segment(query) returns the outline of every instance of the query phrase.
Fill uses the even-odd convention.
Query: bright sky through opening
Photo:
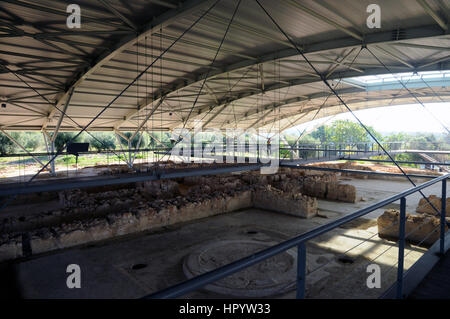
[[[382,107],[357,111],[354,112],[363,123],[373,127],[376,130],[382,133],[395,132],[406,132],[410,133],[415,132],[446,133],[446,131],[438,121],[433,116],[437,118],[448,128],[450,127],[450,102],[441,102],[437,103],[424,103],[426,110],[419,104],[413,104]],[[347,82],[351,82],[361,86],[369,87],[381,84],[392,83],[399,83],[399,80],[405,84],[410,83],[421,78],[425,81],[441,79],[446,80],[450,79],[450,71],[435,71],[431,72],[419,72],[418,74],[408,73],[393,75],[383,75],[365,76],[346,79]],[[306,134],[323,124],[329,124],[336,120],[349,120],[356,121],[350,113],[347,112],[333,116],[321,118],[307,123],[302,124],[288,130],[287,133],[294,134],[298,134],[298,131],[302,132],[306,128]],[[444,97],[441,97],[442,100],[449,100]]]

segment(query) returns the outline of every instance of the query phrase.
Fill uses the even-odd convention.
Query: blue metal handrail
[[[336,220],[266,249],[206,273],[200,275],[181,283],[160,291],[143,297],[144,299],[153,298],[174,298],[185,294],[200,288],[206,285],[219,280],[239,271],[263,261],[296,246],[298,247],[297,270],[297,298],[304,298],[305,294],[306,266],[306,242],[353,220],[401,199],[401,215],[399,228],[400,232],[399,262],[397,283],[398,283],[397,297],[401,298],[402,294],[403,268],[405,232],[400,231],[405,228],[406,201],[405,197],[437,183],[442,181],[442,191],[441,234],[440,238],[441,244],[441,253],[444,254],[444,245],[445,235],[443,230],[445,227],[446,180],[450,178],[450,174],[446,174],[432,180],[388,198],[366,208],[360,210]]]

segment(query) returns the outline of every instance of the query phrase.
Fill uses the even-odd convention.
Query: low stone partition
[[[318,212],[318,203],[316,198],[314,198],[294,192],[285,192],[275,189],[269,185],[263,188],[255,190],[253,194],[253,206],[257,208],[265,209],[300,217],[305,218],[310,218],[316,216]]]
[[[177,223],[189,221],[252,207],[252,198],[251,191],[247,190],[233,195],[223,195],[197,202],[189,202],[179,207],[169,204],[158,210],[151,207],[144,207],[124,213],[112,213],[103,218],[98,218],[72,222],[55,227],[38,229],[30,232],[30,242],[31,252],[35,254],[78,245],[144,231],[150,230]],[[0,240],[0,261],[22,257],[22,236],[14,235],[4,235]]]
[[[339,201],[352,203],[356,203],[356,189],[354,185],[340,184],[338,183],[336,175],[326,175],[318,177],[314,176],[306,178],[305,179],[302,190],[303,193],[309,196],[326,199]]]
[[[19,258],[23,256],[22,241],[22,236],[20,235],[11,235],[5,234],[1,236],[0,237],[0,261]]]
[[[318,214],[317,197],[350,202],[355,202],[354,186],[338,184],[336,177],[332,175],[307,176],[297,169],[281,168],[278,174],[270,175],[261,175],[255,172],[209,176],[188,177],[169,180],[153,181],[124,185],[121,189],[116,186],[72,190],[59,192],[60,208],[48,211],[42,210],[32,214],[20,214],[0,220],[0,261],[21,257],[24,250],[26,255],[44,252],[154,229],[179,223],[253,207],[284,213],[303,218],[310,218]],[[303,191],[310,190],[309,194]]]
[[[330,162],[315,163],[309,164],[307,166],[337,169],[353,170],[364,171],[379,172],[392,173],[400,174],[401,172],[396,166],[392,165],[373,163],[360,163],[349,161],[334,161]],[[362,174],[347,172],[340,172],[339,175],[353,178],[358,179],[370,179],[393,180],[401,180],[405,177],[398,176],[374,175]],[[404,167],[403,169],[407,174],[416,175],[429,175],[440,176],[440,173],[432,170],[426,169],[417,169],[409,167]]]
[[[421,198],[417,207],[416,212],[421,213],[423,213],[432,215],[436,215],[437,213],[435,210],[428,202],[425,198]],[[442,202],[442,198],[434,195],[429,195],[428,199],[436,209],[438,209],[440,213],[442,209],[441,206]],[[450,216],[450,198],[446,198],[446,216]]]
[[[406,241],[411,243],[418,244],[420,243],[425,246],[430,246],[436,242],[440,237],[440,219],[436,217],[425,215],[413,215],[406,212],[406,220],[405,227]],[[399,218],[400,214],[399,210],[391,209],[385,211],[377,220],[379,237],[390,240],[398,240],[399,236]],[[447,231],[449,227],[445,226],[445,231]]]

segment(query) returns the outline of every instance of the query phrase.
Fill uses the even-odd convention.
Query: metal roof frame
[[[0,74],[0,99],[7,102],[13,110],[0,113],[0,128],[10,130],[45,130],[62,131],[75,130],[84,125],[113,97],[143,68],[157,56],[159,45],[166,46],[191,18],[204,11],[212,0],[189,0],[176,4],[170,1],[151,1],[156,16],[146,21],[134,14],[133,9],[148,3],[141,0],[132,0],[125,4],[114,0],[82,0],[88,14],[84,19],[89,25],[86,29],[64,30],[60,25],[30,20],[37,12],[47,19],[55,16],[64,18],[67,14],[60,9],[65,2],[61,0],[42,0],[31,3],[26,0],[8,0],[0,4],[0,62],[4,63],[41,94],[36,94],[9,76],[7,70]],[[223,127],[229,124],[232,117],[239,119],[238,125],[242,127],[268,125],[277,119],[270,111],[278,108],[288,110],[287,117],[319,109],[323,98],[329,95],[320,84],[320,79],[304,64],[295,48],[263,23],[257,15],[249,19],[251,1],[244,1],[241,20],[233,22],[230,32],[232,38],[221,48],[218,63],[211,65],[207,57],[217,49],[217,34],[223,33],[233,1],[225,3],[205,20],[198,30],[180,40],[180,47],[169,52],[133,86],[90,127],[89,131],[135,131],[150,124],[150,130],[170,130],[183,124],[188,116],[188,127],[195,119],[204,118],[204,127]],[[363,93],[372,93],[346,79],[360,75],[373,75],[386,73],[385,69],[366,56],[352,64],[351,60],[360,47],[367,46],[380,54],[394,74],[430,70],[450,70],[450,57],[446,43],[450,41],[447,17],[431,0],[416,0],[416,6],[402,14],[405,22],[389,21],[388,27],[377,30],[369,30],[355,24],[356,16],[334,12],[332,3],[328,0],[318,2],[285,0],[277,6],[266,4],[273,9],[293,11],[286,21],[289,28],[293,18],[305,19],[319,30],[329,30],[330,36],[304,29],[292,35],[307,56],[328,80],[339,80],[339,90],[351,98],[350,106],[365,101],[371,103],[369,107],[381,106],[389,98],[410,102],[405,96],[397,97],[394,91],[398,86],[385,86],[365,99]],[[429,101],[450,101],[445,90],[434,90],[417,84],[412,90],[420,98]],[[243,38],[263,46],[246,50]],[[294,107],[305,100],[312,106],[304,110]],[[191,118],[188,114],[195,96],[199,97]],[[267,113],[267,120],[255,122],[260,118],[259,112]],[[382,7],[394,6],[391,1],[380,1]],[[61,114],[60,109],[64,110],[78,125]],[[198,87],[204,80],[205,90],[199,94]],[[45,96],[55,104],[49,105],[39,95]],[[10,22],[22,19],[24,25],[15,25]],[[337,108],[335,104],[323,107],[329,111]],[[101,25],[104,30],[94,29],[94,25]],[[150,110],[151,105],[158,105],[158,110]],[[301,121],[307,121],[310,117],[304,116]],[[54,9],[49,3],[59,4]],[[286,96],[276,98],[276,94]]]

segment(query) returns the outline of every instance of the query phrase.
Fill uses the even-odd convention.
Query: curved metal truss
[[[38,1],[5,0],[0,3],[0,98],[7,107],[0,109],[0,128],[4,130],[76,130],[87,124],[167,48],[176,40],[175,45],[169,50],[103,113],[89,127],[89,131],[135,131],[145,126],[150,130],[169,130],[181,126],[192,127],[195,121],[202,120],[204,127],[224,128],[229,127],[244,128],[277,125],[283,129],[311,120],[320,108],[317,118],[340,113],[343,109],[295,49],[277,30],[252,0],[243,0],[219,51],[215,64],[211,65],[237,2],[221,0],[189,33],[179,36],[215,2],[210,0],[164,1],[80,0],[82,28],[68,30],[66,23],[68,1],[42,0]],[[396,74],[415,72],[450,70],[449,4],[445,1],[417,0],[379,1],[382,11],[382,28],[370,30],[366,25],[366,3],[362,1],[296,0],[266,1],[265,6],[278,20],[324,77],[331,82],[353,110],[389,105],[414,103],[414,99],[406,89],[393,85],[374,87],[362,86],[348,80],[357,76],[379,75],[388,73],[363,47],[367,46]],[[450,101],[447,76],[443,81],[422,81],[406,85],[422,102]]]

